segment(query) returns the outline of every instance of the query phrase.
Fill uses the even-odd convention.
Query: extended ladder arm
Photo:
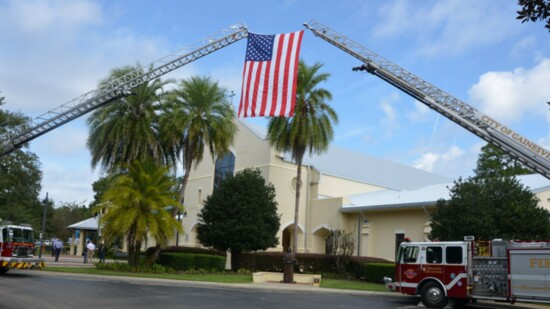
[[[315,20],[303,25],[310,30],[317,36],[332,44],[361,61],[363,65],[353,70],[364,70],[382,79],[413,97],[466,129],[510,154],[529,167],[546,177],[550,180],[550,151],[525,138],[504,125],[451,95],[371,51],[348,38],[321,24]]]
[[[117,99],[130,95],[132,90],[159,77],[242,39],[248,36],[248,28],[243,24],[236,24],[218,33],[203,39],[179,51],[157,60],[144,68],[153,68],[146,72],[133,71],[119,78],[108,81],[100,88],[89,92],[35,118],[25,125],[18,128],[13,132],[6,133],[0,136],[0,156],[10,153],[30,141],[58,127]]]

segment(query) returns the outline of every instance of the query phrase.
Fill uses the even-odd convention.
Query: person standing
[[[96,248],[92,241],[90,239],[87,244],[87,262],[88,262],[92,263],[93,261],[94,253]]]
[[[63,244],[61,240],[57,239],[55,239],[52,245],[53,246],[53,250],[55,255],[55,262],[58,262],[59,257],[63,247]]]
[[[83,246],[82,257],[83,255],[84,259],[83,263],[87,263],[88,261],[88,250],[87,245],[89,242],[89,240],[87,240],[87,242],[85,246]]]
[[[99,258],[99,262],[101,263],[105,263],[105,245],[103,240],[102,240],[99,245],[98,248]]]

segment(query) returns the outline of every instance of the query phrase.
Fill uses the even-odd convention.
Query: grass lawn
[[[321,283],[321,287],[324,288],[345,289],[352,290],[377,291],[384,292],[388,292],[388,291],[383,284],[375,283],[371,283],[363,281],[355,280],[333,279],[326,279],[322,278]]]
[[[176,274],[146,273],[124,272],[106,270],[101,270],[94,268],[60,267],[46,267],[44,271],[87,274],[109,276],[120,276],[133,277],[150,278],[195,281],[226,283],[252,283],[252,275],[242,274],[234,274],[230,272],[225,273],[205,274]],[[371,291],[387,291],[383,284],[371,283],[355,280],[333,279],[328,279],[322,278],[321,283],[321,288],[326,288]]]
[[[93,268],[60,267],[47,267],[43,270],[47,271],[58,272],[87,274],[109,276],[116,276],[137,277],[146,278],[169,279],[175,280],[198,281],[208,282],[229,283],[252,283],[252,275],[235,274],[231,273],[211,274],[174,274],[144,273],[124,272],[120,272],[108,270],[100,270]]]

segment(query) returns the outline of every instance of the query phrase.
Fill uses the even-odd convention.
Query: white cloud
[[[79,202],[86,201],[87,204],[93,200],[93,191],[91,185],[94,181],[98,179],[98,172],[92,173],[90,167],[82,167],[69,169],[64,165],[58,165],[58,160],[48,161],[43,161],[42,195],[45,196],[46,192],[56,203],[63,202]]]
[[[424,104],[417,100],[414,100],[414,110],[410,112],[409,112],[407,116],[410,121],[414,123],[420,123],[425,121],[431,118],[432,115],[434,115],[433,111],[428,107]]]
[[[470,88],[469,93],[471,102],[484,112],[501,121],[507,122],[520,120],[527,113],[546,113],[548,107],[546,103],[550,97],[550,89],[549,85],[550,77],[550,58],[546,58],[531,69],[518,68],[510,72],[489,72],[482,75],[477,83]]]
[[[533,50],[536,46],[536,37],[534,36],[529,36],[521,39],[513,45],[510,54],[512,57],[516,57],[520,58],[521,57],[527,52],[532,52]]]
[[[454,144],[448,149],[444,150],[444,152],[429,152],[424,154],[413,162],[412,166],[416,168],[430,172],[435,172],[436,167],[443,166],[451,164],[456,164],[455,161],[459,160],[461,156],[463,156],[465,152]]]
[[[58,33],[55,37],[48,35],[48,39],[54,39],[74,33],[82,27],[88,25],[101,23],[102,19],[101,10],[97,3],[90,1],[83,0],[79,1],[63,0],[59,1],[36,1],[18,0],[16,1],[8,1],[6,5],[0,9],[0,25],[5,29],[11,29],[3,35],[24,36],[37,38],[45,34]]]
[[[516,22],[513,15],[515,7],[509,6],[510,10],[502,8],[503,4],[489,1],[472,1],[453,0],[451,1],[431,1],[425,2],[397,1],[387,2],[379,8],[378,17],[382,20],[374,27],[373,35],[379,38],[409,36],[413,36],[420,42],[418,48],[421,54],[430,56],[442,54],[458,54],[475,47],[487,45],[506,39],[514,30],[512,22]]]
[[[413,162],[413,167],[430,172],[433,172],[434,166],[437,160],[439,159],[440,155],[433,153],[426,153],[419,158]]]
[[[381,125],[385,128],[386,134],[390,135],[394,132],[398,130],[400,126],[398,119],[398,115],[394,108],[393,104],[398,101],[400,97],[396,92],[392,92],[389,96],[385,97],[380,101],[379,106],[382,110],[385,116],[380,120]]]

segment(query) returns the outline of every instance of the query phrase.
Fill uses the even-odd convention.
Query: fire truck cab
[[[387,276],[384,280],[388,289],[410,295],[419,295],[423,304],[430,308],[443,308],[450,300],[457,304],[464,304],[473,299],[486,299],[513,303],[517,301],[550,303],[550,242],[523,242],[496,240],[490,241],[474,241],[474,237],[465,237],[465,241],[423,242],[403,242],[400,246],[396,260],[395,282]]]
[[[466,241],[462,242],[406,242],[401,244],[396,261],[395,282],[390,282],[391,278],[384,278],[387,286],[390,290],[412,295],[420,295],[423,303],[426,307],[443,308],[447,303],[449,298],[458,299],[467,298],[466,289],[468,282],[468,261],[470,246],[470,242]]]
[[[0,223],[0,274],[6,273],[10,269],[15,269],[42,268],[44,265],[44,259],[37,258],[33,256],[34,240],[34,235],[32,227],[26,224],[15,225],[8,222]]]

